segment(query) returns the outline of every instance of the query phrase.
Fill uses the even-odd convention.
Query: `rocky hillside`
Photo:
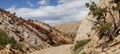
[[[74,42],[74,39],[76,35],[81,22],[82,21],[75,21],[77,22],[73,22],[62,24],[60,24],[53,26],[54,28],[60,31],[64,34],[66,34],[66,36],[70,37]]]
[[[9,12],[4,10],[0,8],[0,28],[2,31],[3,33],[4,31],[5,36],[7,36],[11,37],[17,41],[17,43],[21,43],[20,44],[24,45],[24,51],[28,51],[32,48],[35,49],[46,48],[51,46],[55,46],[57,45],[70,43],[71,40],[67,38],[66,38],[65,34],[64,36],[61,32],[59,32],[51,27],[45,24],[41,23],[40,24],[42,25],[39,25],[35,22],[33,22],[29,20],[30,21],[25,20],[20,17],[15,16],[15,12],[14,14],[9,13]],[[11,41],[11,38],[10,39]]]
[[[119,39],[120,35],[120,0],[99,0],[99,4],[95,4],[94,2],[88,3],[86,3],[86,5],[90,10],[89,14],[88,15],[87,17],[86,15],[86,19],[82,21],[81,26],[80,25],[79,30],[75,39],[75,44],[73,48],[73,53],[78,54],[120,54],[120,47],[119,49],[120,43],[120,37]]]
[[[62,24],[55,25],[54,27],[60,31],[64,33],[72,35],[76,35],[76,34],[81,22],[79,21],[75,22],[73,22]]]
[[[34,23],[42,27],[46,28],[47,31],[48,29],[48,31],[53,33],[59,36],[63,36],[63,39],[64,37],[67,41],[72,42],[74,42],[72,40],[74,39],[68,35],[67,35],[61,31],[60,31],[57,29],[53,27],[52,27],[48,24],[43,23],[39,21],[35,21],[32,23]]]

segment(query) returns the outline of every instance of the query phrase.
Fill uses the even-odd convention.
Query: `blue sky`
[[[10,13],[16,12],[16,15],[19,17],[23,17],[25,19],[29,19],[38,20],[49,24],[52,25],[63,23],[77,21],[84,19],[86,15],[87,15],[89,11],[84,5],[86,2],[90,2],[90,0],[0,0],[0,8],[2,8],[6,10],[12,12]],[[97,2],[99,1],[97,0],[93,0]]]
[[[6,9],[14,5],[15,6],[17,7],[15,8],[20,8],[24,7],[29,8],[38,8],[39,6],[39,4],[37,2],[41,1],[39,0],[0,0],[0,7],[4,9]],[[48,5],[54,6],[58,4],[58,1],[56,0],[49,0]],[[31,4],[35,6],[33,6],[29,5]]]

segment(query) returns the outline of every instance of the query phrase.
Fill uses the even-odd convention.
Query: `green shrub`
[[[57,46],[64,44],[60,41],[59,40],[56,44],[56,46]]]
[[[82,52],[82,54],[86,54],[86,52]]]
[[[4,49],[4,46],[0,45],[0,50]]]
[[[72,54],[78,54],[78,52],[74,51],[72,51]]]
[[[116,7],[112,7],[113,10],[120,10],[120,5],[119,3]]]
[[[8,44],[10,39],[9,39],[7,35],[4,31],[0,29],[0,45],[3,45],[4,46]]]
[[[107,23],[99,27],[99,31],[102,33],[107,31],[111,28],[111,24],[109,23]]]
[[[91,5],[89,3],[85,3],[85,5],[87,8]]]
[[[113,0],[116,2],[114,3],[119,3],[120,1],[120,0]]]
[[[85,39],[87,40],[82,40],[80,41],[74,46],[73,51],[78,51],[76,50],[83,46],[87,44],[87,43],[91,41],[91,39]]]
[[[102,8],[96,7],[94,11],[92,11],[92,13],[94,16],[98,16],[103,14],[103,13],[107,12],[106,8]]]
[[[11,48],[18,49],[18,50],[22,50],[23,45],[19,43],[17,43],[17,41],[13,38],[15,37],[10,37],[6,35],[8,34],[4,33],[6,32],[0,29],[0,48],[2,49],[4,47],[6,46],[4,45],[11,44]]]
[[[46,45],[40,45],[38,46],[33,46],[32,48],[36,50],[44,49],[44,46]]]
[[[104,8],[97,7],[96,3],[93,1],[89,4],[90,3],[85,3],[85,5],[88,9],[89,7],[89,9],[94,16],[98,16],[103,14],[104,13],[108,11],[106,10],[108,9]]]
[[[18,43],[16,44],[11,44],[11,48],[16,49],[22,51],[23,51],[23,44]]]

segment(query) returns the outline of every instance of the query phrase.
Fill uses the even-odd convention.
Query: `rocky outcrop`
[[[94,29],[93,31],[92,29],[94,25],[94,22],[93,24],[92,20],[95,21],[95,17],[94,19],[92,15],[88,15],[85,20],[82,21],[78,30],[77,34],[75,38],[75,42],[76,42],[80,40],[87,39],[94,35],[95,33]],[[90,20],[89,21],[89,19],[90,19]]]
[[[77,21],[73,22],[67,23],[55,25],[54,27],[60,31],[67,34],[72,34],[70,35],[74,34],[75,36],[80,25],[81,21]]]
[[[11,48],[10,44],[6,45],[6,47],[2,50],[0,50],[0,54],[23,54],[21,51],[14,49]]]
[[[12,14],[0,8],[0,29],[4,30],[8,36],[13,37],[14,37],[16,41],[24,45],[24,49],[29,51],[31,48],[38,48],[36,49],[41,48],[45,48],[58,45],[62,44],[66,44],[69,43],[70,39],[66,39],[63,34],[59,32],[51,27],[43,23],[39,23],[42,25],[38,25],[38,24],[31,21],[29,21],[25,20],[20,17],[15,16],[15,12],[14,14]]]
[[[75,41],[76,42],[82,40],[91,38],[91,35],[92,37],[95,33],[95,29],[94,31],[93,29],[95,25],[94,22],[94,20],[95,22],[97,17],[95,17],[91,14],[88,14],[86,17],[81,23],[76,36]],[[98,6],[102,7],[102,8],[106,7],[104,3],[108,2],[108,0],[106,2],[102,1],[99,2]],[[109,18],[110,16],[109,17],[107,16],[105,17]],[[108,15],[110,15],[109,13]],[[109,21],[111,21],[110,19]]]
[[[68,23],[60,24],[53,26],[54,28],[58,30],[64,34],[65,34],[65,36],[73,40],[74,40],[74,38],[76,35],[81,22],[82,21],[77,21]],[[72,40],[72,42],[73,42],[73,41]]]
[[[117,34],[115,34],[112,36],[113,40],[108,37],[110,36],[106,35],[102,35],[102,38],[99,37],[101,36],[99,32],[98,33],[96,29],[99,29],[94,27],[99,26],[95,24],[96,19],[97,21],[96,17],[92,17],[95,15],[90,14],[85,18],[87,19],[83,20],[83,23],[82,21],[80,28],[79,26],[79,30],[75,39],[75,43],[76,43],[81,40],[87,39],[91,39],[91,41],[86,45],[81,48],[83,49],[79,51],[79,54],[82,54],[83,52],[87,54],[120,54],[120,48],[119,50],[120,43],[119,39],[120,35],[114,36]],[[120,21],[120,15],[119,17],[120,13],[119,15],[119,10],[113,10],[113,7],[117,6],[118,4],[113,2],[116,0],[100,0],[99,4],[96,6],[102,8],[107,8],[107,10],[110,10],[106,13],[105,18],[107,23],[111,23],[112,22],[113,24],[114,20],[116,24],[119,24],[120,23],[119,19]],[[118,28],[117,32],[119,32],[120,29],[119,28],[120,26],[118,25],[117,29]]]
[[[28,48],[31,47],[44,44],[46,45],[48,43],[45,42],[40,38],[39,37],[36,33],[39,33],[39,35],[44,37],[47,36],[39,32],[34,28],[32,26],[28,25],[25,23],[24,23],[22,19],[18,18],[15,16],[2,10],[0,10],[0,14],[1,12],[0,17],[0,21],[1,25],[0,23],[0,28],[6,32],[8,34],[6,35],[13,36],[15,39],[16,40],[19,42],[21,42],[25,44],[27,48],[28,46]]]
[[[59,29],[54,28],[56,27],[52,27],[48,24],[46,24],[36,20],[37,21],[34,21],[32,22],[44,28],[48,31],[58,36],[59,37],[63,38],[69,42],[72,43],[70,42],[74,42],[72,40],[74,39],[68,36],[70,35],[67,35],[61,31],[59,31]]]
[[[86,39],[94,35],[97,32],[94,31],[94,29],[91,28],[94,28],[96,25],[94,24],[94,21],[96,21],[96,17],[94,17],[92,14],[88,14],[88,16],[86,16],[85,20],[82,21],[81,26],[80,26],[77,34],[75,39],[75,41],[78,41],[82,39],[83,40],[83,39]],[[106,8],[106,7],[109,8],[110,11],[112,12],[113,16],[114,16],[116,23],[118,22],[119,19],[119,12],[118,11],[114,11],[112,9],[113,6],[116,6],[117,4],[116,3],[110,3],[110,1],[112,1],[112,0],[100,0],[99,4],[98,4],[98,7],[101,7],[101,8]],[[112,15],[108,11],[105,17],[106,18],[106,21],[107,23],[113,22]],[[88,36],[90,36],[88,37]]]

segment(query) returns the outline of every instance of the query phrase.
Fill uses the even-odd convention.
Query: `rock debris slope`
[[[39,25],[31,21],[25,20],[21,18],[23,17],[19,17],[15,16],[15,12],[14,14],[9,13],[9,12],[4,10],[0,8],[0,29],[4,30],[8,36],[9,35],[10,37],[14,37],[16,41],[24,45],[24,50],[26,50],[26,51],[32,48],[33,49],[37,49],[35,48],[40,49],[41,49],[40,45],[41,46],[43,47],[41,48],[48,48],[46,47],[54,46],[62,44],[65,44],[70,43],[71,40],[65,37],[65,35],[53,28],[43,23],[39,23],[42,25]]]

